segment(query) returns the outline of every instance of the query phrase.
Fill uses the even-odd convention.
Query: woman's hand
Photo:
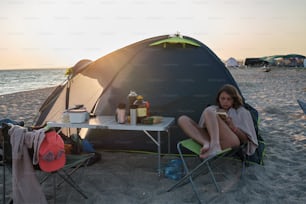
[[[229,127],[239,138],[240,142],[244,142],[248,141],[248,138],[246,134],[234,125],[234,124],[231,117],[227,117],[225,121],[226,123]]]
[[[227,125],[228,125],[231,130],[236,130],[237,129],[233,122],[231,117],[226,117],[225,121]]]

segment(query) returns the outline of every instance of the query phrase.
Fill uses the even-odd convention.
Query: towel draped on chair
[[[38,163],[38,152],[40,145],[43,140],[45,136],[44,129],[28,132],[26,128],[21,127],[17,125],[13,125],[8,132],[10,136],[10,140],[12,147],[12,173],[13,203],[34,203],[47,204],[47,201],[43,192],[40,184],[37,178],[34,170],[33,165]],[[33,160],[31,162],[30,154],[29,156],[28,148],[33,148],[34,150]]]

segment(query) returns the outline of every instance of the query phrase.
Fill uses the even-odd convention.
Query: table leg
[[[5,158],[3,157],[5,157],[4,153],[5,155],[4,150],[4,142],[3,144],[3,153],[2,158],[3,172],[3,176],[2,174],[3,178],[3,196],[2,200],[3,198],[3,203],[6,203],[5,197],[6,195],[6,178],[5,176],[7,175],[5,175],[6,173],[5,167],[6,168],[5,164],[6,166],[5,162]]]
[[[170,136],[170,132],[171,131],[167,130],[168,144],[168,154],[170,154],[171,145],[170,140],[171,134]]]
[[[157,132],[158,136],[157,134],[158,138],[158,146],[157,144],[158,148],[158,174],[160,177],[161,173],[161,149],[160,145],[161,147],[160,136],[160,131]]]
[[[160,145],[161,147],[160,135],[160,131],[157,131],[157,142],[148,131],[144,130],[142,131],[157,145],[158,157],[158,174],[160,177],[161,173],[161,157],[160,159],[161,155],[161,149]]]

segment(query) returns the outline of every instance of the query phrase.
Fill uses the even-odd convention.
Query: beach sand
[[[260,69],[229,69],[237,82],[247,102],[258,110],[260,115],[260,130],[266,144],[266,154],[264,160],[264,165],[252,165],[248,167],[242,179],[240,179],[241,163],[235,160],[223,159],[217,162],[216,176],[223,192],[218,194],[208,175],[201,175],[195,180],[199,190],[201,199],[205,203],[306,203],[306,117],[297,103],[297,99],[306,100],[306,70],[298,69],[272,68],[271,72],[264,72]],[[120,204],[151,203],[155,204],[166,203],[172,204],[183,203],[198,203],[190,185],[185,185],[170,192],[165,191],[176,182],[162,176],[158,177],[156,169],[157,165],[157,158],[155,154],[147,154],[119,152],[107,152],[99,150],[102,154],[102,160],[87,168],[83,177],[78,177],[78,181],[88,196],[87,201],[73,189],[64,184],[57,193],[57,203],[113,203]],[[24,120],[27,125],[31,125],[40,106],[53,88],[47,88],[38,90],[0,96],[0,117],[16,120]],[[47,198],[51,198],[52,192],[50,183],[45,183],[44,190]],[[161,158],[163,166],[172,158],[177,158],[176,155],[167,155]],[[196,158],[189,158],[189,162],[194,162]],[[9,180],[8,189],[11,182]],[[48,201],[52,203],[53,199]]]

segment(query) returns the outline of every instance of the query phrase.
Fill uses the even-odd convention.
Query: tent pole
[[[71,86],[70,82],[71,84],[69,77],[68,79],[66,91],[66,98],[65,109],[66,111],[69,107],[69,103],[70,91],[70,84]]]

